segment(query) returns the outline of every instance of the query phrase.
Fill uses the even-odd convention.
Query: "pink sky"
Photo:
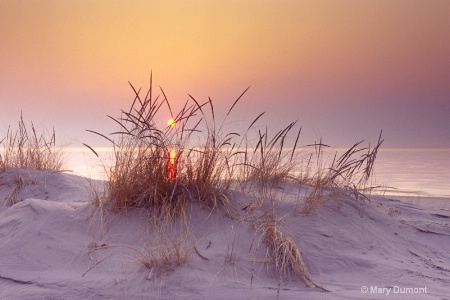
[[[2,0],[0,7],[0,136],[5,133],[8,125],[16,125],[22,110],[26,119],[42,127],[55,127],[60,139],[75,146],[83,142],[95,144],[97,139],[83,130],[92,129],[107,133],[115,130],[105,114],[117,116],[121,108],[128,108],[134,96],[126,81],[146,89],[151,70],[156,87],[161,85],[177,110],[190,93],[201,101],[210,95],[224,111],[247,86],[252,86],[237,112],[236,119],[245,121],[266,110],[267,117],[262,121],[275,130],[297,119],[304,129],[303,143],[308,144],[322,137],[324,142],[337,146],[345,146],[363,139],[375,142],[382,128],[388,147],[450,147],[450,1],[386,1],[87,1],[24,1]]]

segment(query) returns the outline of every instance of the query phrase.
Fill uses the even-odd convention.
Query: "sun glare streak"
[[[167,178],[169,181],[173,181],[176,179],[177,167],[177,154],[175,150],[176,149],[169,149],[167,153],[168,165],[167,174]],[[170,119],[169,119],[167,123],[168,127],[172,128],[176,125],[176,121],[172,118]]]
[[[177,159],[176,155],[177,155],[176,151],[174,149],[170,149],[169,151],[168,149],[168,161],[167,178],[169,181],[173,181],[176,179],[177,167]]]

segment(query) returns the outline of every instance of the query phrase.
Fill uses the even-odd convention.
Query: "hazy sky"
[[[134,96],[128,82],[147,89],[151,70],[155,87],[161,86],[171,100],[174,110],[178,110],[190,94],[203,102],[209,95],[223,112],[246,87],[252,87],[237,108],[236,120],[247,121],[263,111],[267,112],[263,122],[275,130],[297,119],[303,127],[302,144],[309,144],[322,137],[324,142],[337,146],[347,146],[362,139],[375,142],[382,128],[386,142],[385,147],[450,147],[450,1],[414,0],[359,1],[336,0],[326,1],[102,1],[64,0],[40,1],[0,0],[0,135],[4,135],[8,125],[16,125],[22,110],[25,118],[41,128],[54,126],[60,139],[75,146],[82,142],[97,144],[96,137],[83,130],[91,129],[107,133],[115,129],[106,114],[118,116],[121,108],[128,108]]]

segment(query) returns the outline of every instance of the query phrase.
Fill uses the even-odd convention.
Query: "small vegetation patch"
[[[21,114],[18,129],[15,131],[8,127],[6,136],[0,142],[3,147],[0,151],[0,171],[3,171],[7,168],[26,168],[40,170],[48,170],[61,171],[64,166],[64,153],[62,148],[56,146],[56,135],[54,129],[49,137],[44,134],[38,134],[33,123],[28,130]]]

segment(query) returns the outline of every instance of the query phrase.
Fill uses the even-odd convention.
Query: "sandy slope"
[[[195,244],[198,254],[191,250],[187,264],[168,270],[145,268],[139,261],[146,249],[156,247],[158,243],[154,233],[161,229],[149,224],[149,212],[143,209],[135,209],[119,214],[104,211],[94,206],[85,187],[88,183],[86,179],[68,174],[28,170],[8,170],[0,174],[0,299],[237,299],[366,299],[450,299],[450,211],[379,197],[364,205],[343,196],[308,216],[301,216],[298,212],[304,187],[286,185],[272,191],[276,201],[275,213],[282,219],[281,228],[299,245],[314,282],[323,288],[310,288],[296,278],[286,279],[281,282],[272,264],[263,262],[267,259],[267,250],[262,238],[257,217],[264,214],[264,207],[249,213],[240,209],[240,217],[231,217],[220,211],[212,211],[193,205],[189,208],[189,242]],[[240,208],[245,207],[252,196],[233,191],[234,198]],[[426,294],[401,294],[399,288],[426,288]],[[8,206],[4,199],[12,195],[19,182],[22,188],[15,193],[17,203]],[[383,294],[375,293],[375,288],[386,288]],[[368,294],[360,292],[363,285],[369,289]]]

